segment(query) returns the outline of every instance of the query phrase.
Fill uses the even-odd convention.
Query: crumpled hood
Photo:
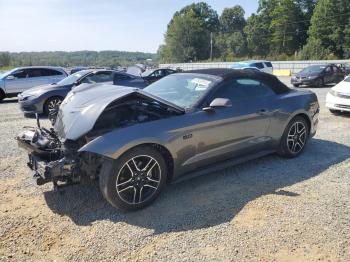
[[[68,139],[75,140],[90,131],[93,127],[96,121],[105,108],[112,102],[125,96],[138,91],[138,89],[129,87],[103,84],[82,84],[68,93],[68,94],[62,103],[60,107],[56,122],[54,128],[60,138],[64,140]]]

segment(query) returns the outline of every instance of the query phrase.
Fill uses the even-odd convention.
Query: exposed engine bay
[[[34,172],[33,176],[36,180],[37,184],[41,185],[52,181],[55,189],[67,185],[79,183],[83,177],[88,177],[94,179],[98,177],[101,166],[105,159],[101,156],[93,153],[85,152],[79,152],[79,149],[96,138],[115,129],[121,128],[177,115],[181,113],[173,108],[147,97],[141,96],[137,93],[132,93],[110,103],[109,103],[95,120],[92,130],[85,130],[84,134],[75,140],[60,136],[57,130],[60,126],[64,126],[62,119],[64,113],[61,108],[59,114],[62,118],[58,118],[54,128],[48,129],[40,126],[39,120],[37,116],[37,128],[31,128],[26,130],[16,137],[20,147],[28,151],[29,160],[27,164]]]

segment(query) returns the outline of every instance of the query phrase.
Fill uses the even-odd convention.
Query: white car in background
[[[326,97],[326,107],[329,108],[330,112],[335,113],[343,111],[346,112],[350,112],[350,76],[349,76],[333,87],[331,89],[328,93]]]
[[[253,60],[251,61],[243,61],[235,63],[230,67],[233,69],[253,69],[267,73],[272,74],[273,74],[273,67],[271,62],[270,61],[258,60]]]
[[[14,97],[18,94],[30,88],[46,84],[56,83],[62,79],[67,77],[67,74],[64,69],[60,67],[42,66],[31,66],[29,67],[24,67],[16,68],[12,70],[0,74],[0,101],[5,98],[10,97]]]

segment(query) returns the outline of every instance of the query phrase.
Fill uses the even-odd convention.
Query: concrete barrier
[[[290,69],[274,69],[273,71],[273,75],[278,76],[291,76],[291,74],[292,74]]]

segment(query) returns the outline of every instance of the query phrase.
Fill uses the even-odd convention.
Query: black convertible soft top
[[[209,69],[202,69],[186,71],[181,73],[194,73],[212,75],[221,77],[224,81],[229,79],[236,78],[246,77],[248,78],[260,80],[264,82],[270,86],[275,92],[275,93],[280,94],[285,93],[291,90],[276,77],[276,76],[256,70],[252,69],[239,69],[217,68],[211,68]]]

